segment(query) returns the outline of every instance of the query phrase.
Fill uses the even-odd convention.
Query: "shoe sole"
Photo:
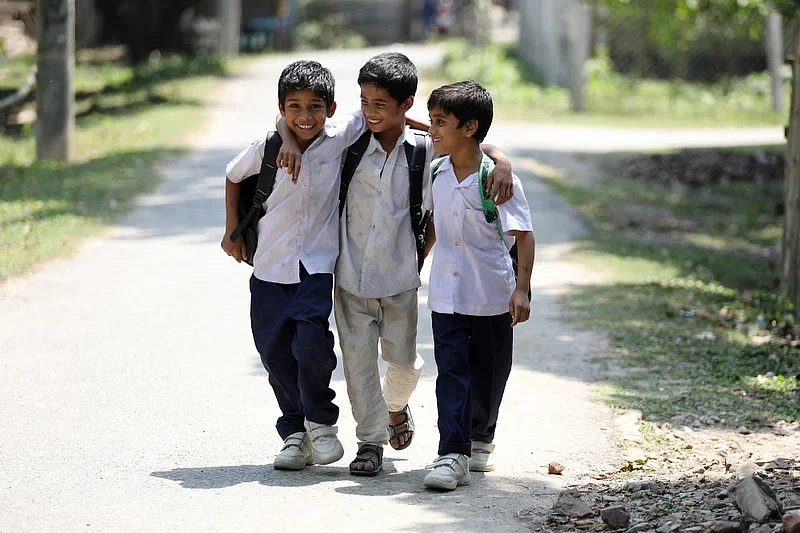
[[[273,469],[278,470],[297,471],[305,469],[308,463],[304,462],[301,466],[300,464],[285,462],[287,463],[275,461],[273,464]]]
[[[424,486],[428,488],[451,491],[456,489],[459,486],[463,486],[471,484],[471,476],[468,475],[454,483],[448,483],[437,480],[428,481],[424,481]]]
[[[474,465],[470,464],[469,469],[472,472],[490,472],[494,471],[494,466],[492,465]]]

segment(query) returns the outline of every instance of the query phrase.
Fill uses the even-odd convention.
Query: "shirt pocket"
[[[465,208],[462,227],[464,242],[471,248],[483,251],[499,251],[501,243],[495,223],[488,223],[482,210],[477,210]]]
[[[405,155],[404,151],[399,154],[391,176],[391,197],[393,208],[397,210],[405,209],[409,209],[410,205],[410,180],[408,164]]]

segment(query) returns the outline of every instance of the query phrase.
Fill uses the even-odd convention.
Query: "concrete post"
[[[38,160],[51,159],[61,161],[70,161],[74,154],[75,116],[74,86],[75,50],[75,13],[74,0],[39,0],[37,28],[38,33],[37,78],[37,122],[35,126],[36,146],[36,155]]]

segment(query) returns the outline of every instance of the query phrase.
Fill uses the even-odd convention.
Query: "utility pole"
[[[776,113],[782,113],[784,109],[783,81],[781,72],[784,61],[784,47],[783,20],[779,12],[773,11],[767,16],[766,25],[766,43],[767,60],[772,81],[773,108]]]
[[[37,10],[37,34],[38,44],[37,63],[38,67],[37,80],[37,122],[35,128],[37,160],[51,159],[61,161],[70,161],[74,154],[75,115],[74,86],[75,52],[75,13],[74,0],[39,0]]]
[[[241,0],[217,0],[217,13],[220,30],[219,47],[219,51],[221,54],[231,58],[237,57],[239,53],[241,28],[242,6]]]
[[[793,303],[796,312],[800,311],[800,10],[796,10],[797,21],[794,38],[792,67],[793,75],[793,84],[790,121],[787,133],[787,142],[785,185],[785,209],[782,264],[781,273],[781,286]]]

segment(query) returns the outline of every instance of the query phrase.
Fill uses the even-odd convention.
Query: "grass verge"
[[[765,73],[713,84],[706,84],[659,80],[635,80],[614,72],[610,60],[602,55],[587,62],[587,81],[585,90],[586,110],[580,114],[571,111],[569,89],[543,86],[536,74],[516,57],[513,47],[496,44],[477,50],[462,41],[450,41],[447,46],[444,64],[439,68],[425,73],[421,93],[426,95],[443,84],[472,79],[485,86],[493,95],[496,118],[506,121],[526,121],[633,127],[704,127],[777,125],[786,123],[788,112],[776,113],[772,110],[770,77]]]
[[[26,272],[40,262],[72,252],[83,238],[96,233],[132,207],[134,198],[153,189],[160,180],[154,169],[157,160],[184,152],[187,135],[202,125],[204,118],[202,108],[227,66],[217,57],[165,58],[134,69],[121,62],[85,54],[78,59],[76,70],[77,127],[76,132],[76,161],[71,164],[35,161],[35,142],[30,124],[23,126],[0,138],[0,275],[0,281]],[[7,71],[20,72],[25,71],[25,60],[20,58]]]
[[[546,172],[542,174],[566,200],[578,207],[594,230],[574,254],[574,259],[607,275],[603,284],[578,287],[565,301],[570,321],[608,333],[616,351],[615,357],[627,373],[602,389],[602,397],[616,407],[641,409],[648,420],[689,422],[703,420],[734,426],[754,427],[780,420],[800,420],[800,393],[798,387],[800,360],[797,321],[790,303],[776,292],[778,272],[775,262],[737,252],[742,242],[768,246],[778,246],[780,221],[775,216],[775,202],[781,191],[768,191],[769,186],[750,183],[711,187],[701,195],[693,188],[674,189],[613,176],[580,180],[563,173]],[[703,246],[690,237],[677,242],[658,238],[661,217],[669,220],[669,226],[695,228],[695,234],[712,236],[720,249]],[[636,213],[628,219],[641,222],[641,212],[648,212],[650,227],[642,233],[624,231],[626,213]]]

